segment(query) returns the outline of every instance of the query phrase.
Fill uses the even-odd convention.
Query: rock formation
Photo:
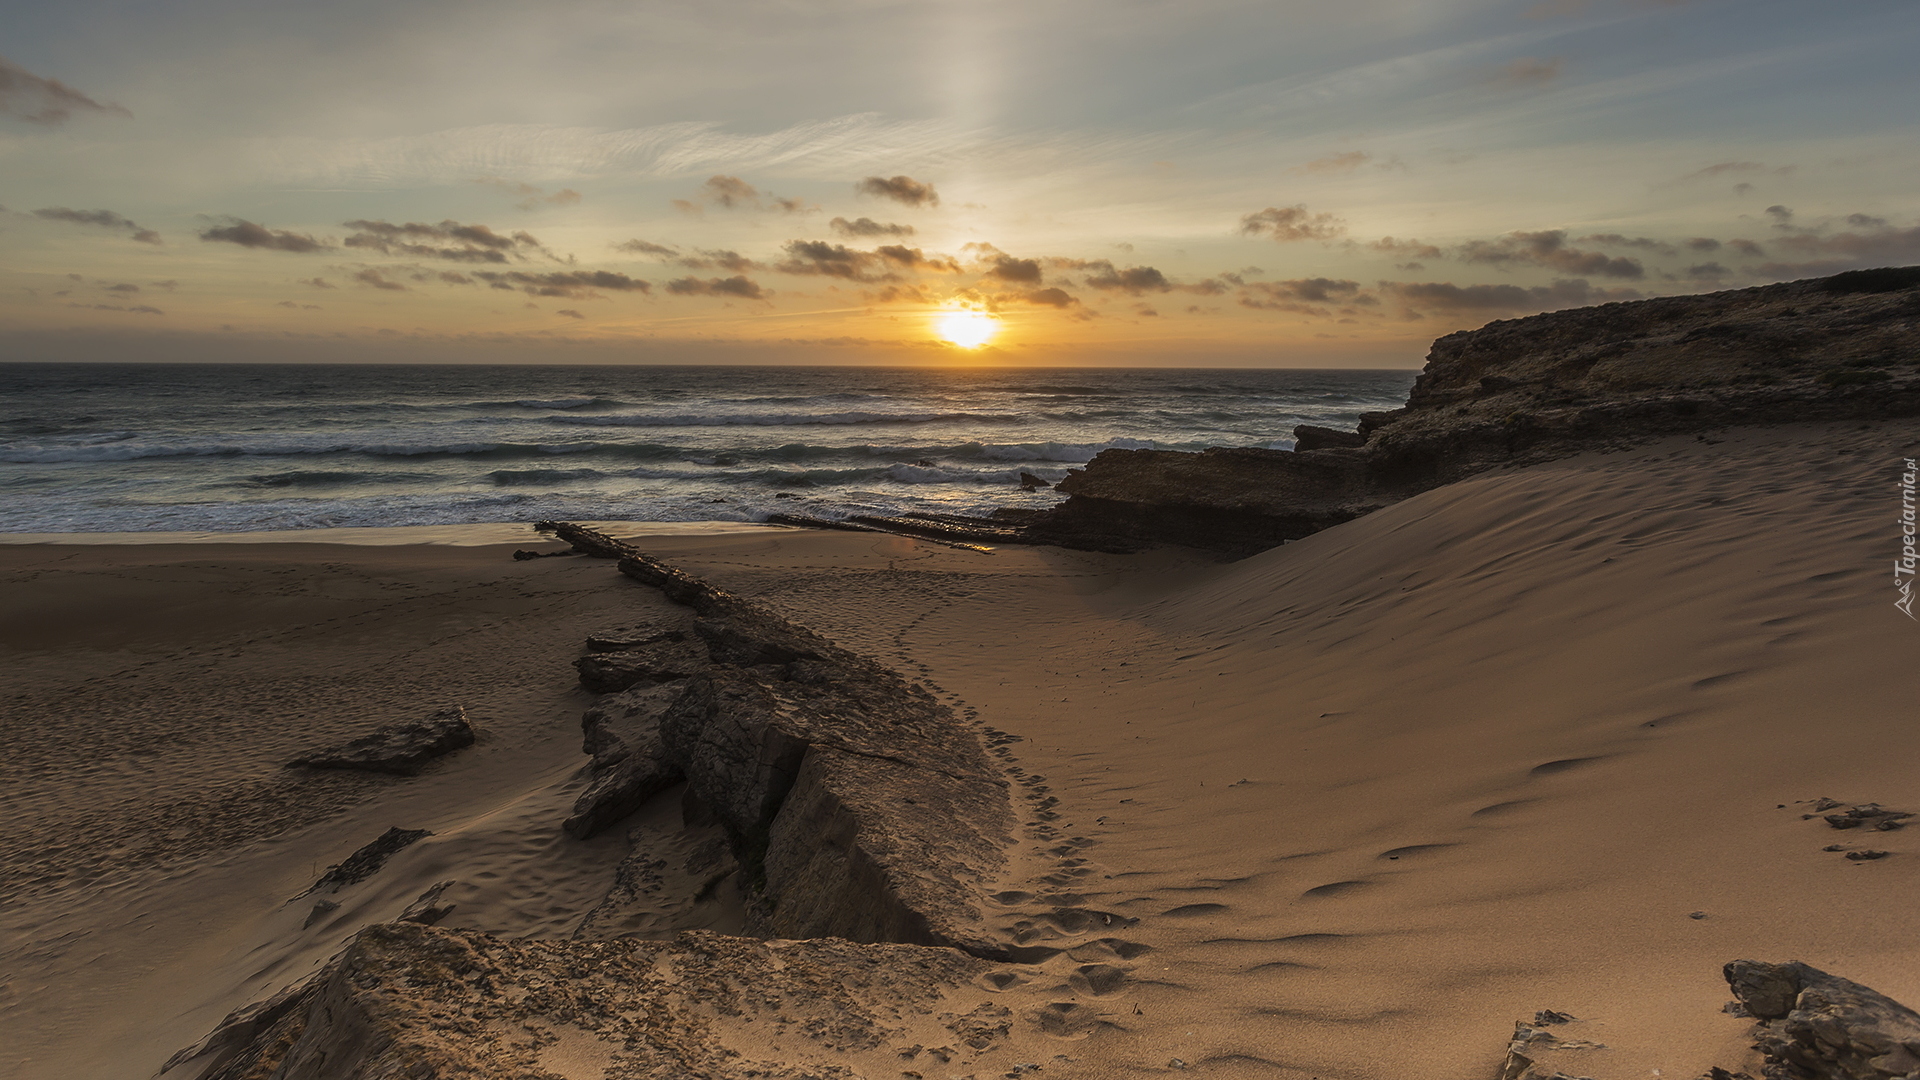
[[[1032,538],[1076,545],[1170,542],[1246,554],[1317,531],[1374,508],[1484,470],[1725,426],[1920,415],[1920,267],[1865,271],[1730,292],[1616,303],[1497,322],[1437,339],[1403,409],[1363,416],[1357,433],[1305,426],[1296,429],[1296,450],[1216,449],[1196,453],[1109,449],[1056,485],[1071,498],[1052,511],[1020,520]]]
[[[432,759],[473,744],[475,737],[461,706],[449,706],[420,721],[385,726],[372,733],[332,747],[308,751],[305,755],[288,763],[289,767],[370,771],[409,776],[417,775]]]
[[[1759,1023],[1755,1048],[1767,1057],[1766,1080],[1915,1080],[1920,1077],[1920,1014],[1866,987],[1798,962],[1777,964],[1738,959],[1725,966],[1724,976],[1739,1002]]]

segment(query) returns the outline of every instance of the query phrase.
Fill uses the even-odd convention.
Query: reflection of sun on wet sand
[[[1804,960],[1910,1001],[1920,934],[1901,914],[1916,885],[1909,832],[1834,830],[1812,812],[1817,798],[1916,810],[1907,634],[1886,585],[1887,462],[1916,441],[1910,423],[1756,429],[1476,477],[1236,564],[1164,551],[1131,556],[1006,547],[988,555],[885,536],[782,531],[640,538],[640,547],[905,673],[977,725],[1009,780],[1019,835],[1000,880],[981,885],[980,929],[1021,957],[853,980],[832,965],[890,965],[907,955],[780,945],[781,992],[720,1013],[684,979],[747,980],[763,954],[699,944],[598,946],[576,934],[740,929],[740,911],[690,868],[700,848],[673,795],[585,842],[559,830],[582,788],[579,715],[591,701],[569,667],[587,633],[674,609],[599,559],[509,560],[507,547],[19,546],[0,549],[8,587],[7,1054],[17,1076],[143,1075],[242,1006],[312,972],[362,926],[395,918],[434,884],[452,908],[433,928],[398,928],[360,947],[366,978],[402,986],[423,950],[446,949],[508,982],[573,971],[597,990],[532,1022],[465,983],[415,988],[506,1024],[552,1076],[617,1076],[655,1036],[588,1007],[594,993],[639,1008],[644,991],[750,1061],[838,1063],[869,1076],[1161,1074],[1174,1062],[1220,1076],[1479,1077],[1496,1068],[1512,1023],[1548,1008],[1576,1016],[1564,1038],[1606,1044],[1578,1060],[1585,1077],[1698,1076],[1714,1064],[1758,1073],[1718,969],[1735,956]],[[411,779],[284,769],[301,750],[444,704],[463,704],[480,738]],[[314,898],[289,899],[390,826],[428,830],[311,923]],[[803,971],[831,971],[841,999],[823,1012]],[[580,966],[597,955],[609,971],[679,972],[617,985]]]

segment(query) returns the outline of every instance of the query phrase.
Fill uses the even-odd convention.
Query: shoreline
[[[440,525],[310,528],[231,532],[195,531],[19,533],[0,532],[0,545],[56,545],[85,546],[223,544],[316,543],[362,546],[487,546],[529,542],[553,542],[553,538],[534,529],[530,521]],[[608,520],[581,523],[625,536],[721,535],[787,528],[777,524],[718,520],[691,522]]]

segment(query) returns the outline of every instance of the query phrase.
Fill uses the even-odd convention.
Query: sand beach
[[[1594,1080],[1760,1069],[1718,972],[1729,959],[1802,960],[1906,1001],[1920,999],[1920,926],[1910,917],[1920,861],[1908,831],[1835,831],[1812,812],[1817,799],[1916,810],[1910,622],[1893,604],[1900,465],[1920,448],[1910,420],[1735,429],[1475,476],[1239,562],[1172,547],[1127,556],[1028,546],[978,552],[906,538],[761,527],[722,532],[619,531],[635,546],[900,672],[983,732],[1012,782],[1018,833],[980,914],[981,933],[1060,951],[945,986],[865,1049],[757,1037],[762,1059],[865,1076],[1141,1076],[1471,1078],[1497,1075],[1513,1022],[1560,1010]],[[522,543],[37,543],[0,546],[6,681],[2,1071],[19,1078],[149,1076],[233,1011],[313,974],[361,928],[394,919],[432,884],[452,906],[435,930],[576,942],[631,851],[684,828],[677,801],[662,795],[619,829],[577,841],[558,828],[585,783],[578,717],[594,700],[570,667],[588,634],[671,605],[597,558],[510,559],[515,546],[555,547],[528,531]],[[304,748],[447,704],[464,706],[478,741],[410,778],[283,767]],[[624,908],[619,936],[742,930],[725,883],[684,903]],[[322,873],[391,826],[432,831],[317,917],[306,891]],[[538,1076],[625,1077],[617,1045],[587,1033],[546,1039]],[[999,1017],[971,1047],[953,1016]],[[1073,1025],[1036,1022],[1049,1006],[1075,1007]]]

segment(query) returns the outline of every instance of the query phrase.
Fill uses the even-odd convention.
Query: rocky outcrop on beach
[[[330,747],[312,750],[287,765],[315,769],[344,769],[387,773],[406,776],[417,775],[433,759],[474,744],[475,736],[461,706],[448,706],[421,720],[385,726],[364,736]]]
[[[1726,965],[1723,973],[1741,1006],[1758,1021],[1755,1046],[1766,1058],[1765,1080],[1912,1080],[1920,1075],[1920,1014],[1872,989],[1798,962],[1778,964],[1738,959]]]
[[[598,702],[582,721],[593,777],[564,826],[581,838],[608,828],[684,778],[687,801],[723,827],[749,890],[750,928],[774,937],[823,937],[955,946],[985,957],[1003,955],[1007,947],[981,928],[982,887],[1003,865],[1013,825],[1008,787],[973,732],[925,689],[758,606],[583,527],[553,522],[557,535],[582,550],[620,554],[621,573],[656,588],[685,609],[684,621],[596,633],[578,666],[589,689],[622,692]]]
[[[1355,433],[1307,426],[1296,429],[1296,450],[1216,449],[1196,453],[1108,449],[1056,485],[1071,497],[1056,509],[1020,521],[1030,536],[1073,545],[1175,543],[1245,555],[1317,531],[1389,503],[1478,472],[1738,425],[1920,415],[1920,267],[1865,271],[1736,291],[1608,304],[1503,321],[1437,339],[1403,409],[1364,416]]]

